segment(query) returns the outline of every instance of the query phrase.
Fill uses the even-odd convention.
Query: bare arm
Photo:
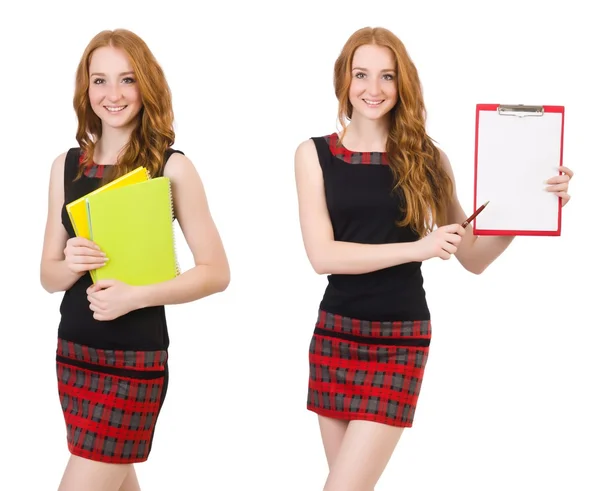
[[[477,236],[473,235],[473,227],[469,224],[466,229],[460,246],[455,255],[463,267],[470,272],[476,274],[480,274],[496,259],[503,253],[514,239],[514,236]],[[442,164],[453,181],[455,191],[452,202],[449,208],[449,215],[447,223],[463,223],[467,216],[460,204],[457,196],[454,176],[451,165],[447,156],[444,152],[440,150]],[[443,223],[439,223],[438,226],[446,225]]]
[[[50,178],[47,217],[41,261],[40,274],[41,283],[44,289],[51,293],[68,290],[86,271],[74,273],[67,265],[64,252],[68,238],[68,235],[61,221],[61,211],[64,200],[64,169],[66,153],[63,153],[55,159],[52,165]]]
[[[202,181],[191,161],[183,155],[175,153],[168,159],[164,175],[171,180],[175,210],[177,218],[194,258],[195,266],[172,280],[138,288],[138,308],[153,306],[187,303],[225,290],[230,282],[230,272],[227,258],[220,236],[212,218]]]
[[[300,223],[304,244],[308,258],[314,270],[320,274],[362,274],[401,264],[419,260],[417,243],[402,243],[374,245],[335,241],[332,226],[326,204],[323,178],[315,146],[313,140],[308,140],[299,145],[295,157],[295,174],[299,208]]]

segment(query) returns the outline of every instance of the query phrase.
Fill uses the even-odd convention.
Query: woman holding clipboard
[[[330,472],[324,488],[328,491],[372,491],[385,468],[404,429],[413,423],[431,341],[431,318],[424,291],[421,263],[431,259],[456,257],[466,270],[479,275],[506,249],[514,237],[474,237],[470,223],[457,198],[449,160],[426,133],[425,110],[418,73],[400,39],[384,28],[363,28],[354,33],[346,43],[334,65],[334,86],[339,105],[338,117],[344,131],[310,139],[300,144],[294,157],[301,229],[307,255],[316,273],[328,275],[328,285],[321,300],[309,351],[310,372],[307,407],[317,415]],[[563,167],[564,175],[550,178],[548,190],[561,197],[563,205],[569,201],[568,184],[573,172]]]

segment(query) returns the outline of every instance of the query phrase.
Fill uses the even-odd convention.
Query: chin
[[[389,116],[394,106],[389,106],[389,102],[386,106],[371,108],[365,107],[365,103],[361,100],[358,101],[351,101],[351,105],[353,106],[353,115],[360,115],[360,117],[367,120],[376,121]]]
[[[116,129],[121,129],[130,127],[135,124],[135,116],[126,115],[124,114],[117,117],[111,117],[101,116],[96,113],[103,125]]]
[[[102,120],[103,125],[105,125],[114,129],[123,129],[128,128],[132,126],[133,121],[129,120],[122,122],[121,122]]]
[[[376,121],[384,118],[388,118],[390,114],[391,110],[364,111],[358,111],[355,109],[353,114],[360,114],[360,118],[361,117],[367,120]]]

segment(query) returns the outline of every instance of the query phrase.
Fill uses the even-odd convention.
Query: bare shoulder
[[[320,168],[316,146],[313,140],[309,139],[300,143],[296,149],[294,162],[295,170],[297,176],[308,173],[311,175],[320,174]]]
[[[64,152],[60,154],[53,160],[52,164],[51,169],[53,173],[58,171],[63,172],[65,164],[67,153],[68,152]]]
[[[58,192],[62,193],[64,186],[64,178],[65,164],[67,152],[63,152],[54,159],[51,165],[50,174],[50,185]]]
[[[441,148],[437,147],[438,150],[440,155],[440,162],[442,166],[442,167],[454,183],[454,175],[449,157],[448,156]]]
[[[197,170],[192,161],[186,156],[180,153],[173,153],[169,158],[164,169],[164,176],[174,180],[180,181],[181,179],[185,179],[193,175],[198,176]]]
[[[449,158],[445,151],[439,147],[436,147],[440,155],[440,162],[445,169],[448,170],[448,168],[451,168],[451,166]]]
[[[297,163],[299,160],[302,161],[314,159],[317,156],[316,147],[312,138],[307,140],[303,141],[297,146],[295,154],[296,159]]]

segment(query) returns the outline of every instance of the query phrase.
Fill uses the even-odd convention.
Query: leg
[[[137,477],[134,466],[131,465],[124,481],[118,491],[141,491],[141,489]]]
[[[330,472],[339,453],[345,433],[348,427],[349,421],[335,419],[322,416],[319,416],[319,424],[323,443]]]
[[[368,491],[373,490],[389,461],[403,431],[402,427],[395,427],[374,422],[357,420],[349,423],[332,469],[325,484],[324,491]]]
[[[336,459],[344,437],[344,435],[348,426],[348,421],[339,420],[322,416],[319,416],[318,418],[321,435],[330,472]]]
[[[128,473],[132,466],[128,464],[112,464],[94,461],[76,456],[72,455],[67,465],[60,484],[58,491],[119,491],[120,487],[124,482]]]

